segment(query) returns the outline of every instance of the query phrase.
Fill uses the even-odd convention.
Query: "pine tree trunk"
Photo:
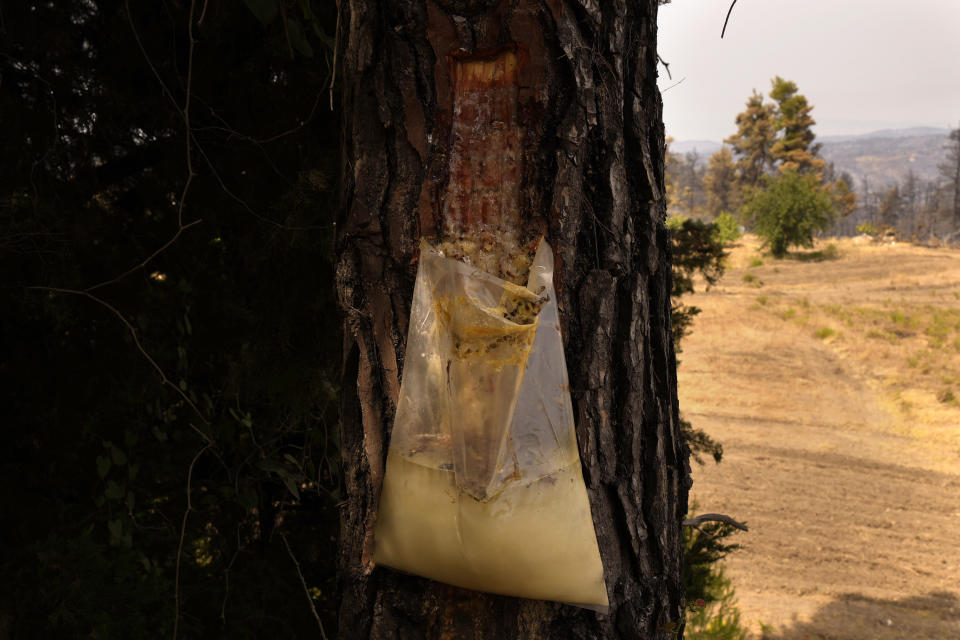
[[[341,511],[341,638],[671,638],[682,618],[681,521],[686,511],[689,469],[678,426],[674,353],[669,330],[670,254],[664,219],[664,139],[656,77],[656,0],[609,1],[565,0],[343,0],[340,27],[344,105],[342,212],[338,227],[338,289],[345,317],[341,448],[346,497]],[[545,235],[556,253],[556,280],[579,446],[610,598],[609,616],[564,605],[471,592],[372,565],[373,529],[402,368],[419,237],[443,235],[457,225],[525,238]],[[502,71],[488,86],[472,86],[462,78],[495,67]]]

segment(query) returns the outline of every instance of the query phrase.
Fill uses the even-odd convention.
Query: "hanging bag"
[[[402,380],[375,531],[375,563],[469,589],[526,598],[561,601],[595,608],[608,606],[603,571],[579,459],[553,280],[553,254],[547,242],[540,241],[525,288],[443,255],[424,241],[421,245]]]

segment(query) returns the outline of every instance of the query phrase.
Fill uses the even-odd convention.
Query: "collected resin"
[[[554,289],[552,250],[541,239],[532,262],[526,287],[508,282],[446,255],[423,241],[414,295],[401,389],[388,456],[375,533],[375,563],[469,589],[519,597],[558,601],[601,609],[608,605],[602,566],[578,453]]]

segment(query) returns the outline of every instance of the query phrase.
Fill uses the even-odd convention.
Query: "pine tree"
[[[776,142],[775,105],[763,102],[763,95],[754,90],[746,105],[746,110],[737,115],[736,122],[739,131],[725,140],[732,148],[737,158],[737,169],[742,186],[753,187],[759,186],[763,176],[772,170],[774,163],[773,148]]]
[[[706,193],[706,209],[711,218],[716,218],[722,211],[733,212],[739,205],[740,199],[740,190],[737,181],[737,169],[732,153],[729,148],[725,147],[711,155],[703,182],[703,187]]]
[[[799,94],[795,83],[776,76],[772,81],[771,98],[776,101],[776,130],[784,132],[772,147],[772,154],[781,171],[796,170],[800,172],[815,171],[822,169],[825,163],[823,159],[817,157],[820,145],[813,143],[815,136],[812,130],[815,121],[810,114],[813,108],[808,102],[805,96]]]
[[[343,639],[400,638],[552,638],[665,639],[683,634],[682,527],[689,484],[687,453],[678,416],[674,351],[670,331],[670,237],[664,222],[663,127],[656,81],[656,0],[604,5],[602,12],[582,0],[549,6],[529,0],[501,4],[467,1],[427,3],[416,0],[353,0],[340,3],[343,98],[342,211],[337,223],[337,284],[344,321],[340,439],[344,497],[341,505],[339,637]],[[544,235],[556,254],[554,278],[563,315],[571,396],[576,407],[582,464],[609,591],[609,610],[603,615],[554,603],[474,592],[372,565],[374,522],[400,386],[420,239],[434,236],[482,242],[501,256]],[[623,442],[656,444],[624,448]]]

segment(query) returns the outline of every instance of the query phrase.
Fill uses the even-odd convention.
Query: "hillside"
[[[948,131],[943,129],[942,133],[882,137],[872,134],[832,140],[828,137],[822,140],[821,156],[833,163],[838,170],[849,172],[855,179],[857,189],[862,188],[864,179],[869,182],[871,190],[902,181],[910,170],[920,179],[933,180],[938,174],[938,163],[944,162]]]
[[[822,144],[821,155],[833,163],[839,172],[847,172],[854,176],[856,189],[862,189],[864,180],[868,181],[872,191],[903,180],[911,169],[918,179],[929,180],[936,178],[938,171],[937,164],[944,161],[946,141],[950,130],[931,127],[916,127],[907,129],[888,129],[860,135],[842,136],[828,136],[816,139]],[[719,142],[703,140],[673,142],[670,147],[671,152],[683,154],[694,150],[705,164],[710,155],[722,146]]]
[[[749,235],[731,252],[731,267],[717,286],[690,296],[689,302],[703,308],[684,347],[678,372],[681,411],[692,423],[724,444],[724,461],[695,468],[692,495],[704,512],[723,512],[750,524],[751,531],[735,537],[744,546],[726,560],[744,618],[759,636],[761,621],[767,625],[763,639],[954,640],[960,637],[960,498],[960,251],[895,244],[858,243],[858,239],[836,240],[796,259],[777,261],[761,255],[758,241]]]

